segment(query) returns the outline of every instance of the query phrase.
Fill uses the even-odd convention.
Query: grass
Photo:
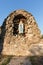
[[[35,57],[30,57],[30,62],[31,60],[32,65],[36,65]]]
[[[2,61],[1,65],[7,65],[10,61],[12,57],[13,56],[3,56],[4,62],[2,59],[3,63]],[[5,58],[5,59],[4,60],[4,58]]]
[[[30,60],[32,64],[33,65],[43,65],[42,61],[43,63],[43,56],[32,56],[31,58],[30,56]]]

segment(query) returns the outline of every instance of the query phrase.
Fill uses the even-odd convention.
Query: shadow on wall
[[[5,18],[3,25],[2,23],[1,29],[0,40],[0,55],[3,49],[4,38],[6,31],[5,26],[6,28],[6,20]]]

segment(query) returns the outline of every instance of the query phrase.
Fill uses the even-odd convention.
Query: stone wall
[[[18,10],[13,12],[12,12],[4,21],[2,25],[2,29],[3,43],[3,47],[2,54],[5,55],[16,55],[16,56],[20,55],[25,56],[25,55],[29,55],[29,51],[27,50],[29,50],[29,46],[32,44],[36,44],[39,43],[40,39],[40,31],[36,22],[32,14],[27,12],[27,11],[22,10]],[[20,15],[18,14],[22,14],[26,19],[26,23],[24,23],[25,25],[25,36],[17,34],[16,37],[13,33],[14,20],[15,16]]]

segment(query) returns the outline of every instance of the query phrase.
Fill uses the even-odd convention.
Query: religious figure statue
[[[22,20],[21,20],[19,24],[19,33],[23,33],[24,28]]]

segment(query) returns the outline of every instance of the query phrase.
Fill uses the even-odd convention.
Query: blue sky
[[[31,14],[35,17],[36,21],[37,22],[42,34],[43,34],[43,0],[0,0],[0,26],[1,26],[4,20],[9,14],[15,10],[22,9],[23,9],[31,13],[33,13]]]

